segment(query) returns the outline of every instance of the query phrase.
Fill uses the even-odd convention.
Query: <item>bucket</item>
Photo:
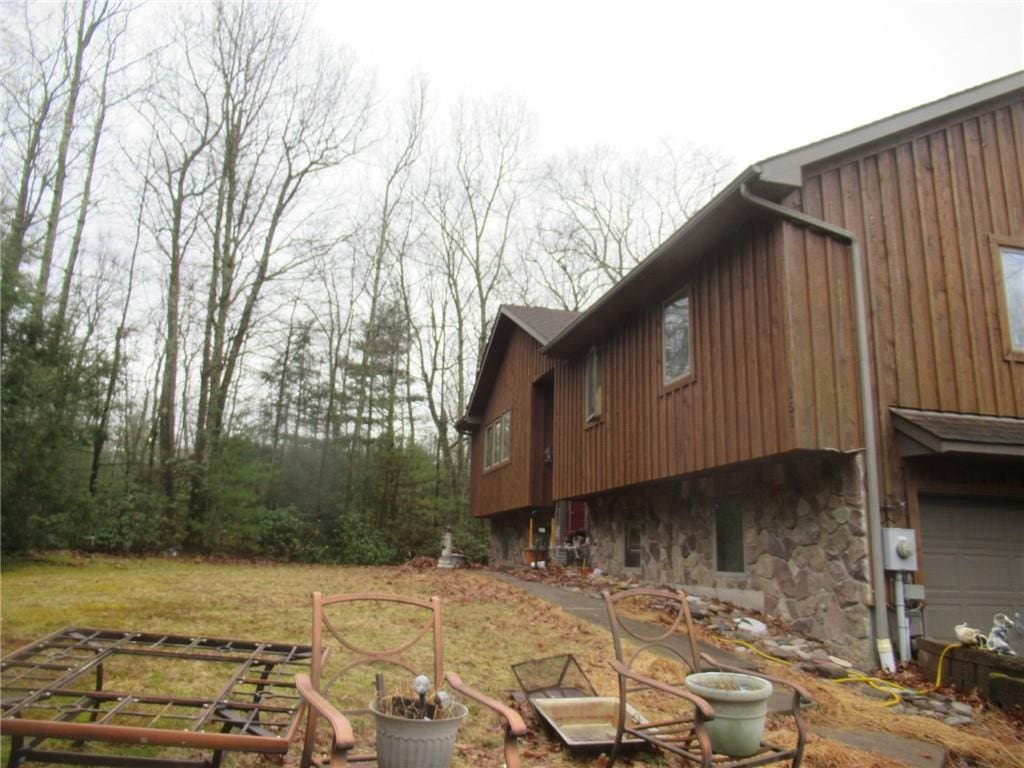
[[[767,704],[773,690],[772,684],[768,681],[752,675],[723,672],[692,673],[683,680],[688,690],[709,702],[714,707],[715,717],[706,723],[713,751],[734,757],[746,757],[755,754],[760,748],[767,712]]]
[[[453,754],[457,732],[467,712],[466,706],[457,702],[452,703],[452,717],[445,719],[432,720],[422,719],[416,720],[388,715],[377,711],[375,701],[370,703],[376,722],[376,735],[377,759],[379,768],[447,768]]]

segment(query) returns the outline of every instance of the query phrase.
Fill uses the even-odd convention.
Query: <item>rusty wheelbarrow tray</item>
[[[606,749],[614,746],[617,727],[619,702],[618,697],[600,697],[572,653],[553,656],[529,660],[512,665],[512,669],[520,686],[542,721],[552,730],[569,749]],[[648,721],[631,706],[627,705],[627,715],[634,723],[643,724]],[[644,741],[624,736],[623,745],[642,745]]]

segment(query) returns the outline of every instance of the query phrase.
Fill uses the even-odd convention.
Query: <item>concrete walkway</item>
[[[945,749],[934,744],[886,733],[837,727],[815,728],[812,733],[867,751],[872,751],[891,759],[900,760],[912,768],[943,768],[946,763]],[[577,590],[519,578],[509,572],[485,571],[487,575],[523,590],[541,599],[561,607],[571,614],[606,629],[608,628],[608,617],[604,601]],[[725,663],[746,669],[757,670],[761,668],[754,656],[733,653],[718,647],[698,643],[699,652],[708,652]],[[788,711],[791,701],[791,692],[776,690],[769,702],[769,709],[774,712]],[[690,655],[688,642],[680,634],[677,642],[672,643],[673,648],[680,650],[687,659]],[[631,622],[641,627],[642,622]],[[609,657],[613,651],[609,645]]]

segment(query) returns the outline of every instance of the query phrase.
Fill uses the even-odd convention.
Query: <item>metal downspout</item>
[[[871,572],[874,597],[874,619],[876,648],[881,666],[889,672],[895,669],[891,640],[889,635],[885,580],[882,553],[882,528],[879,485],[876,419],[877,411],[871,379],[871,361],[868,342],[867,307],[863,271],[863,258],[858,238],[854,233],[817,218],[757,196],[750,192],[745,181],[740,187],[740,197],[752,205],[769,211],[785,219],[845,243],[849,245],[853,280],[855,326],[862,421],[864,426],[864,440],[868,521],[871,549]]]

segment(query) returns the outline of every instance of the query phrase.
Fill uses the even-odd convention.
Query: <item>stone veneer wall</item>
[[[593,545],[593,564],[615,575],[632,574],[645,581],[711,589],[726,599],[748,603],[791,623],[795,628],[830,644],[834,652],[858,664],[872,663],[868,543],[859,457],[835,454],[793,455],[750,468],[692,479],[678,480],[598,497],[590,501],[589,531]],[[724,574],[713,569],[713,504],[722,496],[738,502],[743,511],[745,574]],[[624,569],[625,513],[642,513],[642,566],[638,569]]]
[[[503,514],[490,518],[489,555],[489,562],[493,564],[508,565],[524,565],[523,553],[528,544],[530,511],[522,511]],[[534,526],[549,525],[550,513],[545,516],[538,516],[535,520]],[[541,545],[541,535],[535,532],[535,544]],[[545,533],[545,540],[546,538],[551,534]]]

